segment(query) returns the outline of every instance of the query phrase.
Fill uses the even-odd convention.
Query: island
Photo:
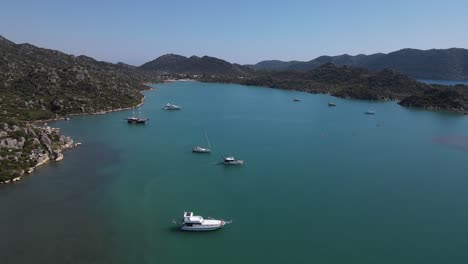
[[[248,75],[239,76],[221,75],[203,75],[195,79],[204,82],[211,82],[230,83],[268,87],[282,89],[302,91],[312,93],[328,94],[342,98],[369,100],[395,100],[401,105],[407,107],[417,107],[432,110],[443,110],[462,113],[468,112],[468,86],[464,85],[447,86],[443,85],[432,85],[420,82],[394,70],[386,69],[379,71],[371,71],[364,68],[337,65],[333,63],[326,63],[312,70],[304,72],[296,71],[257,71]]]

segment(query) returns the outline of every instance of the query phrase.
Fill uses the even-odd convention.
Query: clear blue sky
[[[408,47],[421,49],[457,47],[468,48],[468,0],[423,1],[399,0],[341,0],[318,1],[310,0],[257,1],[237,0],[226,1],[209,0],[187,1],[173,0],[121,1],[93,0],[54,0],[3,0],[0,6],[0,34],[17,43],[27,42],[43,47],[56,49],[76,55],[85,54],[97,59],[115,62],[120,61],[138,65],[166,53],[175,53],[183,55],[210,55],[238,63],[253,63],[267,59],[298,60],[309,60],[321,55],[329,55],[389,52]]]

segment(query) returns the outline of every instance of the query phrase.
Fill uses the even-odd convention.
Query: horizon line
[[[379,54],[387,55],[396,52],[404,50],[416,50],[420,51],[443,50],[460,49],[464,50],[468,50],[468,48],[457,47],[441,48],[420,49],[418,48],[403,48],[388,52],[379,52],[367,54],[365,53],[360,53],[353,55],[348,53],[344,53],[335,55],[321,55],[311,59],[306,60],[288,59],[263,59],[255,63],[242,63],[232,62],[226,59],[219,57],[212,56],[208,55],[194,55],[196,54],[188,55],[182,55],[179,53],[170,52],[162,54],[139,65],[131,64],[123,61],[117,60],[112,61],[100,59],[91,56],[86,54],[80,54],[78,55],[70,53],[63,52],[62,50],[52,48],[44,47],[28,42],[18,43],[10,39],[3,36],[3,34],[0,34],[0,40],[3,39],[7,41],[11,42],[16,45],[30,45],[34,46],[38,48],[52,50],[60,52],[68,55],[77,57],[84,56],[91,58],[97,61],[115,64],[121,63],[136,67],[139,67],[147,63],[155,60],[163,56],[170,55],[174,55],[181,56],[186,58],[195,57],[201,58],[206,57],[216,58],[227,62],[232,64],[236,64],[244,66],[249,65],[255,65],[261,62],[269,61],[290,62],[308,62],[323,57],[328,57],[349,56],[354,57],[362,55],[369,56]]]

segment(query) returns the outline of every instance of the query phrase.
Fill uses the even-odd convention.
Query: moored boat
[[[147,120],[148,119],[132,118],[128,118],[127,121],[130,124],[145,124]]]
[[[193,215],[193,212],[184,212],[184,216],[183,221],[181,228],[181,230],[186,231],[211,231],[219,229],[223,227],[226,223],[224,220],[209,219],[205,219],[201,216],[197,216]]]
[[[227,156],[229,157],[224,157],[224,159],[223,164],[226,165],[243,165],[244,162],[245,161],[236,159],[232,156]]]
[[[298,102],[302,100],[299,98],[294,98],[293,100],[294,102]]]
[[[133,111],[132,117],[128,117],[127,119],[127,123],[132,124],[145,124],[148,119],[145,119],[141,117],[141,109],[139,109],[139,117],[135,117],[134,110]]]
[[[208,146],[208,148],[204,147],[197,146],[191,150],[193,151],[191,152],[198,153],[211,153],[211,147],[210,142],[208,138],[208,136],[205,130],[205,136]]]
[[[328,102],[328,106],[332,107],[336,106],[336,103],[332,102]]]
[[[369,110],[364,113],[368,115],[372,115],[376,114],[376,111],[373,110]]]
[[[199,146],[197,146],[191,150],[193,151],[191,152],[198,153],[209,153],[212,151],[208,148],[204,148]]]
[[[164,107],[163,109],[166,110],[180,110],[182,107],[169,103],[167,103]]]

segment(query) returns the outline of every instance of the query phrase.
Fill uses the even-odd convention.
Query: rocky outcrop
[[[19,139],[10,138],[6,138],[2,140],[0,140],[0,149],[4,148],[5,149],[21,149],[23,146],[26,138],[22,137],[18,140]]]
[[[0,183],[12,183],[18,181],[24,173],[32,173],[36,167],[43,165],[51,160],[58,161],[62,160],[64,156],[62,152],[76,146],[71,138],[60,134],[59,129],[48,127],[50,126],[37,126],[29,124],[9,124],[0,122]]]

